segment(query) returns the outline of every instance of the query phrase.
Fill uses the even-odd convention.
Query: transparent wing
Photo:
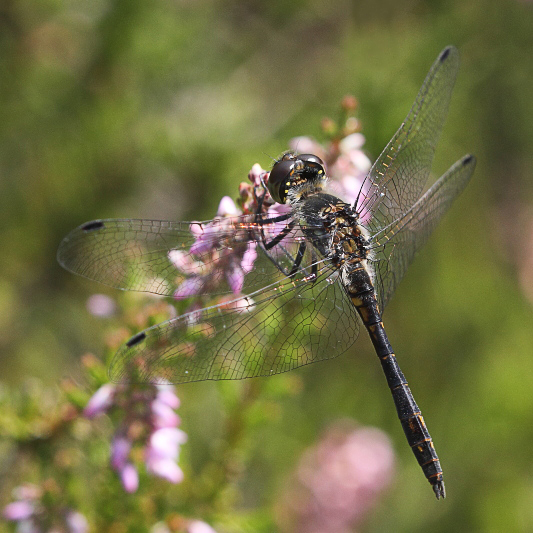
[[[245,284],[249,291],[265,285],[265,276],[275,271],[277,267],[270,261],[256,262],[255,257],[261,250],[264,235],[265,242],[270,242],[284,230],[283,239],[269,250],[269,257],[276,259],[278,266],[289,268],[293,263],[304,238],[300,226],[290,227],[291,219],[272,222],[273,218],[264,214],[233,217],[221,217],[207,222],[177,222],[153,220],[113,219],[88,222],[75,229],[61,242],[57,256],[59,263],[66,269],[74,273],[118,289],[146,292],[169,296],[179,287],[183,287],[184,293],[205,294],[209,292],[220,294],[238,292],[240,279],[246,274]]]
[[[375,278],[374,283],[378,296],[378,300],[383,310],[413,259],[417,251],[424,245],[442,217],[450,207],[457,196],[463,191],[470,179],[475,169],[476,160],[474,156],[468,155],[454,164],[411,208],[408,212],[399,219],[373,236],[371,240],[371,257],[370,261],[374,269]]]
[[[458,49],[450,46],[443,50],[431,68],[406,119],[376,161],[364,181],[356,203],[357,212],[373,234],[405,214],[420,196],[426,184],[430,172],[436,146],[448,109],[452,91],[459,67]]]
[[[323,260],[300,271],[290,279],[286,277],[241,299],[186,314],[147,329],[133,337],[117,352],[110,368],[110,378],[117,382],[166,382],[177,383],[207,380],[236,379],[277,374],[304,365],[338,356],[347,350],[356,340],[359,330],[358,318],[333,269]]]

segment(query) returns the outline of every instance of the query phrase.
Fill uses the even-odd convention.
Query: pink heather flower
[[[187,533],[216,533],[216,532],[213,528],[203,521],[196,520],[189,523],[187,529]]]
[[[187,275],[197,275],[202,273],[202,269],[204,269],[204,266],[202,262],[193,260],[190,254],[186,252],[179,250],[171,250],[168,254],[169,259],[176,268],[182,272]]]
[[[279,222],[272,223],[264,227],[264,231],[267,242],[268,241],[276,237],[286,226],[286,221],[281,221]],[[267,214],[268,218],[273,218],[290,213],[291,207],[287,204],[282,204],[276,203],[268,208]],[[278,247],[274,247],[270,252],[275,254],[279,249]],[[283,244],[283,239],[280,243]]]
[[[139,483],[138,472],[134,465],[130,462],[128,460],[132,445],[130,440],[123,436],[115,436],[112,447],[111,454],[111,466],[119,475],[119,477],[124,488],[128,493],[132,493],[137,490]]]
[[[228,196],[224,196],[220,201],[217,213],[218,216],[236,216],[242,213],[240,211],[236,206],[233,200]]]
[[[302,136],[293,138],[289,141],[289,145],[290,149],[298,153],[303,154],[313,154],[319,157],[324,161],[328,160],[327,159],[327,153],[323,146],[315,140],[310,137],[306,136]]]
[[[60,531],[65,531],[65,533],[86,533],[88,529],[88,524],[86,518],[80,513],[71,509],[58,505],[54,508],[42,504],[42,500],[45,495],[40,487],[28,484],[15,488],[13,491],[14,496],[20,500],[11,503],[6,506],[3,511],[3,517],[12,522],[16,522],[16,530],[20,532],[29,533],[36,533],[58,531],[57,527],[61,527]],[[66,529],[62,527],[66,525]]]
[[[262,168],[260,164],[256,163],[252,167],[251,171],[249,172],[248,177],[254,187],[262,187],[262,184],[266,179],[268,172]]]
[[[137,470],[132,463],[126,463],[119,472],[119,474],[124,490],[129,493],[134,493],[138,488],[139,482],[139,478]]]
[[[180,400],[175,393],[173,387],[168,384],[160,384],[156,386],[158,390],[157,396],[157,400],[174,409],[178,408],[180,404]]]
[[[151,435],[149,444],[151,452],[161,457],[177,459],[179,454],[179,445],[184,444],[187,440],[186,434],[181,430],[177,428],[166,427],[157,430]]]
[[[180,532],[187,533],[217,533],[213,528],[206,523],[202,521],[198,520],[191,520],[184,523],[180,523]],[[171,533],[170,528],[164,522],[159,522],[150,529],[150,533]]]
[[[113,407],[123,418],[119,423],[112,442],[110,456],[110,465],[119,477],[124,489],[130,493],[135,492],[139,485],[139,476],[135,462],[136,450],[144,448],[146,470],[150,473],[157,475],[177,484],[183,479],[183,473],[176,463],[179,455],[179,445],[186,441],[186,434],[177,427],[181,421],[175,410],[180,403],[173,387],[163,382],[140,387],[133,385],[103,385],[92,397],[85,410],[87,416],[93,417]]]
[[[245,274],[249,273],[253,268],[257,256],[256,243],[249,243],[241,259],[236,256],[233,257],[229,267],[226,271],[226,278],[231,289],[234,294],[237,295],[241,293],[244,284]]]
[[[235,258],[233,258],[228,269],[226,271],[226,278],[229,286],[234,294],[239,294],[243,288],[244,282],[244,273],[242,268],[240,264],[236,264]]]
[[[339,153],[335,161],[328,170],[329,175],[335,180],[329,183],[333,191],[344,197],[345,200],[353,204],[356,200],[364,180],[371,167],[371,163],[369,159],[361,149],[364,144],[365,140],[364,136],[359,133],[353,133],[342,140],[339,144]]]
[[[257,258],[256,243],[250,243],[247,248],[243,256],[242,261],[240,265],[245,274],[249,273],[253,268],[255,261]]]
[[[34,514],[35,510],[35,505],[27,501],[22,500],[13,502],[5,506],[3,510],[3,515],[6,520],[13,521],[19,521],[26,520]]]
[[[105,412],[112,406],[116,390],[116,385],[108,383],[102,386],[95,392],[88,402],[83,412],[84,416],[88,418],[93,418]]]
[[[148,456],[147,459],[147,471],[150,473],[168,481],[174,484],[180,483],[183,480],[184,476],[183,472],[174,460]]]
[[[183,472],[175,462],[178,458],[179,454],[179,445],[186,442],[186,434],[182,431],[176,428],[166,427],[155,431],[150,438],[149,445],[146,450],[146,463],[148,472],[168,480],[172,483],[178,483],[182,481],[183,477]]]
[[[213,241],[217,238],[220,233],[220,222],[215,220],[209,224],[203,225],[193,223],[190,226],[191,231],[196,238],[196,240],[191,247],[189,251],[191,255],[201,256],[205,253],[211,251],[213,247]]]
[[[110,460],[112,468],[117,471],[121,470],[127,462],[132,445],[130,440],[123,436],[115,436],[112,446],[111,451],[111,460]]]
[[[191,276],[183,281],[173,295],[174,299],[179,300],[186,299],[191,297],[202,293],[205,285],[206,280],[199,276]]]
[[[178,483],[182,481],[183,477],[183,473],[176,462],[179,455],[179,445],[186,441],[186,435],[180,430],[176,428],[164,428],[156,431],[151,437],[149,446],[146,451],[146,463],[148,472],[168,480],[173,483]]]
[[[89,312],[95,316],[100,317],[109,317],[115,313],[116,307],[114,300],[108,296],[103,294],[94,294],[89,297],[86,303],[86,307]]]
[[[152,403],[151,408],[153,419],[153,423],[156,428],[174,427],[178,425],[180,421],[179,416],[175,413],[174,409],[156,397],[156,398]]]
[[[70,533],[86,533],[89,528],[88,521],[84,515],[76,511],[68,511],[65,517],[65,520],[69,529]]]
[[[240,294],[243,287],[245,274],[251,271],[257,256],[254,243],[246,244],[247,230],[238,228],[233,217],[239,213],[233,201],[228,197],[224,197],[220,203],[218,211],[218,217],[206,224],[192,223],[190,227],[195,239],[188,252],[178,251],[169,252],[169,257],[179,271],[187,276],[179,285],[174,294],[174,299],[181,300],[217,291],[219,285],[225,279],[232,293],[236,295]],[[238,231],[243,233],[242,238],[243,244],[236,244],[233,238]],[[193,259],[195,255],[199,260]]]
[[[347,153],[353,150],[357,150],[361,149],[364,145],[366,140],[363,134],[359,133],[352,133],[340,141],[340,148],[342,153]]]
[[[284,503],[291,523],[285,529],[291,531],[296,530],[302,533],[312,533],[326,531],[330,533],[343,533],[351,530],[363,521],[391,481],[394,468],[394,456],[388,437],[378,429],[370,428],[359,428],[348,430],[337,426],[329,429],[319,443],[305,453],[298,468],[292,489]]]

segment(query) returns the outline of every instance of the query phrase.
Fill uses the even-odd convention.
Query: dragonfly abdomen
[[[349,296],[367,330],[380,361],[395,403],[396,410],[408,442],[426,477],[432,486],[437,498],[445,497],[445,490],[441,465],[430,435],[419,408],[415,401],[406,379],[400,368],[385,331],[377,301],[376,294],[369,274],[362,264],[358,263],[350,273],[344,275],[348,282],[345,286]]]

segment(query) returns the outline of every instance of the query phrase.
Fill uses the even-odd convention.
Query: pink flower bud
[[[220,201],[217,213],[218,216],[236,216],[240,214],[240,212],[237,208],[233,200],[228,196],[224,196]]]

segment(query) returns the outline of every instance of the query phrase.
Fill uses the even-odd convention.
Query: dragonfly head
[[[290,151],[283,154],[281,158],[276,161],[273,166],[268,181],[268,189],[273,199],[279,203],[286,203],[289,191],[299,188],[303,185],[310,185],[320,188],[326,177],[325,167],[324,163],[318,156],[311,154],[297,154],[294,152]]]

